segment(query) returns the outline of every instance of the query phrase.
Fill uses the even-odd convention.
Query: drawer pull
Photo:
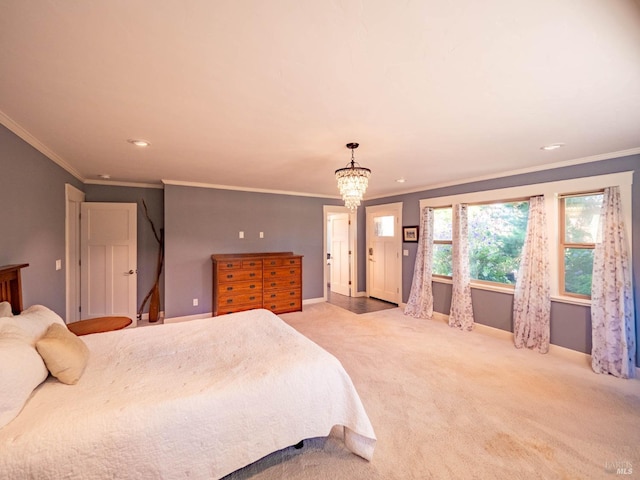
[[[233,303],[233,299],[228,299],[226,300],[227,304],[229,304]]]
[[[229,268],[233,267],[233,263],[227,263],[227,268]]]
[[[277,262],[275,261],[271,261],[270,264],[272,265],[276,265]]]
[[[271,307],[270,308],[274,310],[276,309],[276,305],[271,305]]]
[[[274,287],[278,284],[276,282],[272,282],[271,285],[271,287]]]
[[[296,292],[292,291],[291,293],[290,291],[290,296],[292,296],[296,295]]]
[[[228,291],[230,291],[234,289],[232,288],[234,287],[230,286],[225,289]]]
[[[251,296],[250,298],[249,296],[249,300],[253,300],[252,301],[256,299],[256,297],[255,296]]]
[[[251,266],[255,266],[255,262],[250,262],[249,265]]]
[[[271,272],[270,272],[272,276],[275,276],[277,272],[273,271]]]
[[[257,286],[253,284],[252,284],[248,287],[251,289],[253,289]]]
[[[271,294],[270,297],[272,298],[274,298],[278,295],[274,294]]]
[[[292,302],[288,305],[292,307],[295,306],[295,302]]]
[[[256,275],[256,273],[254,272],[252,272],[248,275],[251,277],[255,277]]]
[[[227,277],[227,279],[229,279],[233,278],[233,274],[229,274],[225,277]]]
[[[295,280],[291,280],[290,283],[290,285],[295,285],[296,283],[296,281]]]
[[[295,269],[291,269],[290,272],[291,274],[295,274],[296,272],[296,270]]]

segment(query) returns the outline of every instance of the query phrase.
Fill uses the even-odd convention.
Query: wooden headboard
[[[0,266],[0,301],[6,301],[11,304],[13,313],[17,315],[23,310],[21,276],[20,270],[25,267],[29,267],[29,264],[17,264],[15,265]]]

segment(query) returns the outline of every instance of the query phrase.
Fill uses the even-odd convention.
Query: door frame
[[[365,207],[365,252],[368,252],[370,237],[370,228],[373,228],[369,223],[369,218],[370,214],[375,214],[381,212],[392,212],[397,221],[398,233],[396,243],[396,248],[398,256],[398,266],[396,276],[396,281],[398,292],[398,305],[402,304],[403,296],[402,280],[403,276],[402,268],[403,260],[402,243],[403,239],[402,230],[402,218],[403,202],[395,202],[395,203],[375,205]],[[369,262],[367,260],[366,265],[366,294],[370,297],[370,274],[371,274]]]
[[[65,322],[68,323],[73,319],[80,319],[79,311],[80,303],[80,207],[79,204],[76,212],[73,216],[69,204],[72,203],[81,203],[85,201],[85,193],[70,184],[65,184],[65,279],[66,311]]]
[[[362,294],[358,294],[357,273],[357,211],[355,214],[344,206],[334,205],[323,205],[323,258],[322,262],[323,268],[323,299],[327,302],[327,286],[329,282],[326,265],[328,249],[327,246],[327,228],[329,216],[333,214],[349,214],[350,225],[349,226],[349,247],[351,252],[350,259],[350,267],[351,297],[362,296]]]

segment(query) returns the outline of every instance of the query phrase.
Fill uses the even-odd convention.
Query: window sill
[[[514,287],[496,285],[492,285],[484,283],[476,283],[472,281],[471,284],[471,288],[508,294],[514,295]],[[584,299],[558,295],[551,295],[551,301],[554,302],[590,307],[591,303],[590,299]],[[452,278],[433,276],[431,281],[444,284],[452,284]]]

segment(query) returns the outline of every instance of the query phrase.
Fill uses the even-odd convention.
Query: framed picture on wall
[[[403,227],[403,241],[406,242],[418,242],[419,229],[418,226],[405,226],[407,227]]]

